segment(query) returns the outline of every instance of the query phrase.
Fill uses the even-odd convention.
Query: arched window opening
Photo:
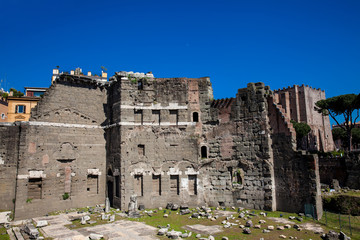
[[[193,112],[193,122],[199,122],[199,116],[198,112]]]
[[[108,169],[107,175],[109,176],[113,176],[113,173],[111,169]]]
[[[206,146],[202,146],[201,149],[201,158],[207,158],[207,147]]]

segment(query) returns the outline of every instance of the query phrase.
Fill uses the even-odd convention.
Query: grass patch
[[[326,212],[324,211],[323,217],[319,222],[322,226],[326,226],[330,231],[330,229],[338,232],[340,231],[340,222],[341,224],[341,231],[342,231],[353,239],[360,239],[360,216],[350,216],[350,222],[349,219],[349,215],[337,214],[338,213]],[[350,225],[351,227],[351,231],[352,235],[350,235]]]
[[[276,230],[277,225],[283,226],[287,223],[279,223],[269,217],[282,218],[293,222],[299,225],[310,223],[314,225],[320,225],[326,234],[329,230],[340,231],[339,222],[339,215],[327,212],[319,222],[313,219],[304,217],[302,222],[295,220],[289,220],[289,216],[297,216],[297,214],[277,211],[273,212],[258,210],[250,210],[248,215],[255,214],[251,218],[254,225],[259,224],[260,219],[267,221],[261,225],[261,229],[251,228],[251,235],[244,234],[242,230],[238,225],[240,224],[245,225],[247,220],[238,218],[239,214],[238,211],[226,209],[232,213],[235,218],[227,221],[238,224],[229,228],[224,228],[221,222],[227,218],[219,214],[215,211],[211,212],[213,216],[220,215],[214,222],[206,218],[194,219],[190,219],[191,214],[184,215],[180,215],[178,211],[172,211],[169,215],[169,210],[165,210],[169,217],[164,218],[164,210],[153,210],[151,216],[141,211],[142,217],[137,219],[123,218],[118,215],[114,208],[107,214],[115,214],[115,221],[123,219],[133,221],[142,222],[153,227],[170,225],[170,229],[177,231],[185,232],[184,226],[199,224],[212,227],[216,225],[221,226],[222,232],[213,235],[216,239],[220,239],[225,236],[232,240],[238,239],[251,240],[257,240],[261,238],[269,240],[278,240],[280,235],[285,235],[288,240],[290,236],[299,239],[321,239],[320,234],[316,234],[311,230],[306,230],[298,231],[294,228],[292,223],[290,229]],[[355,217],[351,215],[350,219],[352,228],[352,236],[350,233],[348,215],[340,215],[341,221],[341,230],[353,239],[360,239],[360,216]],[[80,220],[73,221],[72,224],[66,225],[69,229],[74,229],[112,223],[107,220],[102,220],[100,213],[94,213],[90,215],[90,221],[96,221],[96,223],[82,225]],[[270,224],[276,228],[268,233],[262,233],[263,229],[266,229]],[[192,240],[196,240],[196,232],[192,231],[192,236],[186,239]],[[169,239],[165,236],[156,236],[160,239]],[[265,217],[260,215],[260,212],[264,212],[268,215]],[[79,211],[86,211],[86,209],[73,209]],[[202,234],[202,237],[209,237],[205,234]]]
[[[279,212],[266,212],[268,213],[267,217],[259,216],[260,210],[249,211],[258,215],[251,218],[254,225],[258,223],[260,219],[266,220],[266,223],[261,225],[261,229],[257,229],[251,228],[251,234],[249,235],[242,233],[242,229],[237,226],[240,224],[245,225],[247,220],[238,218],[238,214],[237,211],[232,211],[235,219],[228,221],[238,225],[228,228],[222,228],[222,232],[212,235],[217,239],[221,239],[224,235],[230,239],[228,240],[242,239],[246,240],[263,238],[268,239],[279,239],[279,235],[291,236],[296,237],[299,239],[320,239],[320,235],[308,230],[297,231],[296,229],[275,230],[277,225],[283,226],[286,224],[278,223],[268,218],[271,217],[280,217],[281,214],[285,220],[290,216],[297,216],[294,214]],[[159,225],[164,226],[170,223],[170,228],[179,231],[185,232],[183,226],[188,225],[203,224],[201,225],[212,226],[217,225],[224,226],[220,223],[227,218],[225,217],[220,217],[214,221],[202,218],[198,219],[188,219],[191,214],[183,215],[175,214],[179,211],[174,211],[166,218],[163,217],[163,211],[159,211],[158,213],[154,213],[151,217],[146,215],[137,220],[133,218],[133,221],[139,221],[155,227]],[[267,228],[268,225],[273,225],[275,229],[269,233],[263,233],[262,230]],[[303,223],[295,220],[291,220],[297,224],[302,224],[308,222],[317,223],[313,219],[304,219]],[[196,234],[198,233],[193,232],[192,236],[186,239],[196,239]],[[167,237],[163,237],[157,236],[161,239],[167,239]],[[208,237],[208,235],[201,235],[204,237]]]
[[[10,238],[8,234],[7,233],[7,229],[2,226],[0,226],[0,240],[10,240]]]
[[[339,212],[343,214],[350,214],[355,216],[359,216],[360,214],[360,196],[355,196],[340,194],[332,194],[334,195],[329,195],[323,196],[323,208],[333,212]]]

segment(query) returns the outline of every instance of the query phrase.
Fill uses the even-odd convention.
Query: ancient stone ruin
[[[248,83],[247,88],[239,89],[234,98],[214,100],[210,78],[154,78],[152,74],[118,72],[107,82],[94,80],[85,76],[59,75],[33,111],[30,121],[0,125],[0,155],[2,160],[0,166],[0,209],[14,209],[16,220],[46,214],[52,211],[103,204],[107,196],[111,206],[128,211],[130,197],[136,194],[137,204],[147,208],[164,207],[169,202],[191,206],[236,206],[257,209],[303,212],[305,204],[313,204],[317,218],[322,216],[318,157],[296,149],[296,133],[290,122],[294,110],[300,120],[311,115],[315,125],[314,134],[317,142],[313,147],[331,148],[331,132],[328,132],[329,118],[317,116],[311,108],[292,107],[291,97],[282,91],[273,92],[262,83]],[[322,91],[306,87],[298,87],[296,93],[297,105],[314,104],[315,96],[325,97]]]

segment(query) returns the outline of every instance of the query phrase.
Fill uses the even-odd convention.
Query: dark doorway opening
[[[113,189],[114,191],[113,187],[114,189],[113,183],[112,181],[108,181],[107,184],[108,196],[110,204],[110,206],[113,206],[113,197],[114,193]]]

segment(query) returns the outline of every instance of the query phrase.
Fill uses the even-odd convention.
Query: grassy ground
[[[207,226],[212,226],[219,225],[223,231],[213,235],[216,239],[220,239],[224,236],[228,237],[230,240],[241,239],[248,240],[264,238],[268,240],[278,240],[280,235],[285,235],[288,240],[290,236],[295,237],[298,239],[321,239],[320,234],[316,234],[310,230],[306,230],[298,231],[293,228],[281,230],[275,230],[278,225],[284,226],[286,223],[278,223],[273,220],[269,219],[269,217],[283,218],[288,220],[289,216],[298,216],[296,214],[281,212],[267,212],[267,217],[259,216],[260,210],[250,210],[250,212],[258,215],[252,217],[253,225],[257,224],[261,218],[267,222],[261,225],[261,229],[257,229],[251,228],[252,233],[249,235],[242,233],[242,229],[238,227],[239,224],[245,225],[246,220],[238,218],[238,214],[237,211],[227,209],[227,211],[232,211],[235,219],[228,221],[238,225],[227,228],[223,228],[222,221],[226,219],[226,217],[220,217],[214,221],[205,218],[195,219],[189,219],[190,214],[184,215],[178,215],[179,211],[171,211],[167,218],[164,218],[164,211],[157,211],[150,216],[143,212],[142,217],[138,219],[133,219],[123,218],[117,215],[115,220],[125,219],[133,221],[138,221],[155,227],[170,224],[170,228],[179,231],[186,232],[184,226],[199,224]],[[312,223],[310,224],[321,226],[326,233],[330,230],[340,231],[339,220],[339,215],[334,213],[326,212],[321,220],[319,221],[304,217],[302,222],[295,220],[290,220],[296,224]],[[350,233],[349,216],[347,215],[340,215],[341,223],[341,230],[353,239],[360,239],[360,216],[355,217],[353,216],[350,217],[351,229]],[[71,225],[67,225],[68,228],[73,229],[110,223],[108,220],[101,220],[101,215],[97,213],[90,215],[92,221],[96,221],[96,223],[83,225],[81,224],[80,220],[73,221]],[[263,233],[262,230],[267,228],[268,225],[272,225],[276,228],[269,233]],[[192,236],[186,239],[195,240],[197,233],[193,232]],[[164,236],[157,236],[161,239],[168,239]],[[117,212],[113,210],[108,214],[114,214]],[[208,235],[201,234],[204,237],[208,237]],[[170,210],[166,210],[168,214]]]
[[[353,239],[360,239],[360,216],[353,216],[345,215],[334,213],[328,212],[324,212],[323,218],[318,222],[323,226],[327,226],[327,228],[331,229],[338,232],[341,230],[342,231]],[[341,224],[341,228],[340,230],[340,226]]]
[[[278,212],[269,212],[268,217],[257,216],[251,217],[254,224],[258,224],[260,219],[266,220],[266,223],[261,225],[261,229],[257,229],[251,228],[252,233],[249,235],[242,233],[242,230],[237,225],[230,228],[222,228],[223,232],[212,235],[217,239],[221,239],[224,235],[230,239],[228,240],[242,239],[247,240],[264,238],[269,240],[278,239],[280,235],[285,235],[287,239],[291,236],[300,239],[320,239],[320,235],[308,230],[297,231],[295,228],[280,230],[276,230],[276,225],[280,225],[284,226],[286,224],[277,223],[269,219],[269,217],[280,217],[280,213],[286,220],[290,216],[296,216],[293,214]],[[184,225],[191,225],[200,224],[209,226],[216,225],[224,226],[220,223],[227,218],[225,217],[221,217],[214,221],[207,219],[189,219],[189,215],[179,215],[173,210],[167,219],[163,217],[164,214],[162,210],[151,217],[147,215],[135,221],[140,221],[152,226],[157,227],[158,225],[165,226],[170,223],[171,228],[175,230],[185,232]],[[246,220],[237,218],[238,214],[236,211],[233,211],[236,218],[228,221],[233,223],[246,225]],[[269,225],[273,225],[275,229],[269,233],[264,233],[261,231]],[[313,220],[307,219],[301,223],[295,220],[292,221],[297,224],[302,224],[306,222],[314,222]],[[194,232],[191,237],[186,239],[196,239]],[[261,212],[259,211],[254,211],[255,215]],[[158,237],[161,239],[168,239],[165,237]],[[209,235],[202,235],[206,237]],[[235,221],[239,219],[239,222]]]
[[[121,218],[114,209],[108,214],[115,214],[115,220],[127,219],[127,220],[143,222],[146,224],[156,227],[160,225],[163,226],[170,224],[170,228],[177,231],[186,232],[184,226],[199,224],[209,226],[221,225],[222,232],[213,235],[216,239],[220,239],[224,236],[228,237],[231,240],[239,239],[250,240],[257,240],[261,238],[268,240],[278,240],[280,235],[285,235],[288,240],[290,236],[299,239],[310,240],[321,239],[320,234],[316,234],[310,230],[306,230],[298,231],[293,228],[281,230],[275,230],[278,225],[284,226],[286,223],[277,223],[269,217],[283,218],[288,220],[289,216],[298,216],[294,214],[282,212],[267,212],[267,218],[260,215],[261,210],[249,210],[249,212],[255,214],[251,219],[254,225],[258,223],[261,218],[267,222],[261,225],[261,229],[257,229],[251,228],[251,234],[249,235],[242,233],[242,229],[238,227],[239,223],[245,226],[246,220],[238,218],[238,211],[226,209],[232,212],[235,219],[227,220],[238,225],[228,228],[223,228],[222,221],[226,219],[226,217],[220,217],[214,221],[205,218],[195,219],[189,219],[190,214],[184,215],[178,215],[179,211],[171,211],[167,218],[164,218],[164,211],[157,211],[150,216],[143,212],[141,218],[137,219]],[[340,230],[344,232],[353,239],[360,239],[360,216],[350,216],[351,231],[350,233],[349,216],[347,215],[340,215],[341,229],[339,223],[339,215],[325,211],[323,218],[319,221],[304,217],[304,221],[290,220],[299,225],[306,223],[316,224],[322,227],[326,233],[330,230],[333,230],[339,232]],[[71,225],[67,225],[68,228],[73,229],[110,223],[108,220],[101,220],[101,214],[95,213],[90,216],[92,221],[96,221],[96,223],[82,225],[80,220],[74,220]],[[0,240],[9,240],[6,229],[0,226]],[[275,229],[268,233],[263,233],[262,230],[267,228],[268,225],[273,225]],[[196,232],[193,232],[191,237],[186,239],[196,240]],[[168,239],[166,236],[158,236],[159,239]],[[205,234],[202,234],[203,237],[209,237]],[[75,209],[78,210],[87,210],[85,209]],[[170,210],[166,210],[167,214]],[[217,213],[213,213],[214,217]]]
[[[0,226],[0,240],[8,240],[10,239],[8,234],[7,233],[6,229],[4,227]]]
[[[331,196],[344,195],[351,196],[360,197],[360,191],[350,190],[343,190],[340,192],[333,192],[331,193],[327,192],[323,193],[323,196]]]

